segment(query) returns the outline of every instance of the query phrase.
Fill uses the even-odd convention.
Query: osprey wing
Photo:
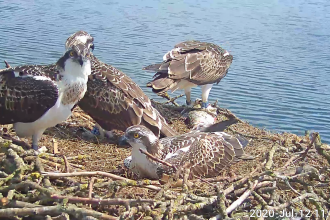
[[[0,71],[0,124],[10,124],[18,122],[22,122],[26,123],[35,121],[41,117],[45,113],[57,102],[59,93],[57,85],[52,81],[50,77],[45,76],[45,74],[39,67],[31,65],[32,66],[22,66],[14,68],[5,69]]]

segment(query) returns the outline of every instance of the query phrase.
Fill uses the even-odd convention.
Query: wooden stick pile
[[[258,163],[250,172],[243,175],[229,176],[210,178],[197,178],[189,180],[187,184],[175,184],[176,177],[170,177],[165,185],[153,180],[134,180],[110,173],[98,171],[85,171],[82,165],[72,162],[75,157],[68,157],[46,153],[35,155],[34,150],[27,150],[0,137],[0,157],[1,161],[0,182],[0,219],[22,219],[31,215],[35,219],[163,219],[235,219],[244,217],[258,219],[262,217],[278,217],[292,215],[323,220],[330,219],[330,151],[327,145],[321,144],[319,133],[313,133],[310,140],[307,135],[303,140],[292,143],[292,147],[288,147],[285,141],[270,138],[269,141],[273,143],[271,148],[257,159]],[[137,194],[119,198],[120,190],[131,188],[146,190],[150,198],[140,198]],[[253,138],[261,138],[248,135]]]

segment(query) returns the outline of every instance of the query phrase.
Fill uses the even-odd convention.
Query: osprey
[[[167,123],[165,119],[161,115],[151,104],[150,100],[144,93],[140,87],[130,78],[125,74],[112,66],[102,62],[91,53],[89,55],[92,64],[92,68],[87,85],[87,91],[83,99],[78,103],[79,107],[93,118],[96,122],[102,136],[104,136],[104,129],[107,135],[111,137],[111,130],[116,129],[124,131],[130,126],[135,125],[143,125],[149,128],[157,137],[161,134],[165,136],[172,136],[177,134]],[[66,46],[67,48],[78,43],[79,44],[86,44],[85,48],[94,47],[93,39],[86,31],[78,31],[69,37],[66,42]]]
[[[33,65],[19,66],[15,68],[8,68],[0,71],[0,124],[14,124],[14,128],[18,137],[25,137],[32,136],[32,145],[33,149],[37,150],[39,140],[46,129],[64,121],[71,115],[71,111],[78,101],[82,99],[87,89],[87,84],[88,76],[91,72],[91,63],[86,57],[86,53],[85,46],[77,44],[71,47],[57,62],[53,67],[44,71],[43,66]]]
[[[160,163],[153,161],[145,155],[140,152],[140,148],[146,151],[154,156],[179,168],[184,166],[190,170],[190,174],[200,177],[210,177],[217,176],[221,170],[229,166],[240,159],[253,159],[244,153],[244,148],[249,142],[241,137],[235,137],[224,132],[211,132],[216,127],[223,129],[236,121],[230,122],[226,121],[212,125],[213,129],[203,129],[206,131],[194,130],[188,133],[177,136],[158,139],[150,130],[143,126],[132,126],[127,129],[121,141],[126,142],[132,146],[132,156],[125,159],[124,164],[141,178],[160,179],[163,174],[169,174],[173,173],[173,169]],[[222,126],[224,122],[226,125]]]
[[[195,41],[186,41],[176,45],[172,50],[166,53],[163,57],[163,63],[155,64],[142,68],[146,70],[158,72],[154,76],[153,80],[147,84],[148,87],[152,87],[153,91],[158,94],[164,94],[169,90],[174,91],[183,89],[185,92],[187,105],[191,105],[191,88],[198,86],[202,86],[202,108],[208,108],[208,97],[211,89],[214,83],[219,83],[223,77],[225,77],[232,62],[233,56],[229,54],[229,52],[214,44],[205,42]]]

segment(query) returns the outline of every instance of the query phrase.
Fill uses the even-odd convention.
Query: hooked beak
[[[78,59],[79,64],[82,66],[84,62],[82,56],[79,56]]]
[[[130,146],[128,142],[128,140],[125,135],[123,136],[120,138],[119,137],[118,145],[121,146]]]
[[[94,44],[91,44],[90,48],[91,48],[93,52],[94,50]]]

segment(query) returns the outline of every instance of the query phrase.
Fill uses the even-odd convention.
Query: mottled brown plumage
[[[148,83],[148,86],[152,87],[156,91],[160,90],[164,92],[174,87],[179,81],[183,79],[198,85],[202,85],[214,83],[219,83],[221,79],[225,77],[234,57],[228,53],[228,52],[215,44],[197,41],[187,41],[175,45],[174,49],[165,54],[163,58],[164,59],[163,63],[151,65],[144,68],[146,70],[158,71],[157,72],[154,80]]]
[[[142,69],[158,72],[154,75],[154,79],[147,84],[147,86],[152,88],[154,93],[163,94],[169,90],[173,91],[184,89],[186,94],[187,103],[191,103],[190,96],[190,88],[201,85],[211,85],[202,89],[203,91],[202,101],[206,104],[212,83],[219,83],[223,77],[225,77],[232,62],[233,56],[229,54],[229,52],[214,44],[205,42],[195,41],[187,41],[178,44],[170,51],[164,55],[162,63],[150,65]]]
[[[243,145],[237,138],[224,132],[212,132],[208,133],[204,132],[194,131],[170,140],[159,140],[164,147],[162,159],[169,163],[178,167],[181,167],[185,165],[189,168],[192,175],[200,177],[202,176],[207,177],[218,176],[220,171],[238,161],[238,159],[244,155]],[[161,164],[158,169],[159,176],[163,173],[169,174],[174,171],[170,168]],[[169,154],[174,154],[171,158],[166,158]],[[186,148],[190,148],[186,151],[182,151]]]
[[[150,99],[145,94],[142,90],[132,79],[122,72],[110,65],[104,63],[99,60],[91,53],[90,57],[92,64],[92,73],[89,78],[87,86],[88,88],[84,98],[79,102],[78,106],[87,113],[104,129],[108,131],[115,129],[125,131],[127,127],[140,124],[145,126],[152,130],[155,135],[173,136],[177,133],[168,125],[166,121],[155,108],[152,107]],[[78,43],[85,43],[87,49],[95,46],[92,38],[86,31],[78,31],[69,37],[66,42],[66,47],[67,49]]]
[[[152,130],[157,137],[161,134],[165,136],[171,136],[176,135],[176,132],[168,125],[166,121],[152,105],[150,100],[136,83],[132,79],[122,72],[114,67],[100,61],[92,53],[88,53],[91,62],[92,68],[87,85],[87,91],[83,99],[78,103],[79,107],[92,117],[104,130],[110,131],[114,129],[125,131],[127,127],[140,124],[145,126]],[[76,44],[85,44],[85,48],[90,49],[90,48],[94,49],[94,39],[86,31],[78,31],[70,36],[66,42],[66,48],[68,49]],[[47,66],[43,66],[43,70],[47,72],[52,72],[54,69],[54,65],[49,65]]]
[[[247,159],[243,148],[247,145],[248,141],[240,137],[236,137],[223,132],[212,132],[192,131],[188,133],[177,136],[159,139],[152,134],[145,126],[132,126],[126,130],[124,138],[133,148],[132,153],[132,157],[125,160],[125,165],[142,177],[159,179],[164,174],[170,174],[174,172],[172,168],[157,162],[150,160],[138,150],[141,148],[160,159],[174,165],[179,168],[184,166],[190,170],[191,175],[201,177],[201,176],[208,177],[217,176],[220,171],[236,162],[242,158]],[[218,123],[218,128],[224,128],[227,126],[221,126],[222,123],[228,124],[227,121]]]
[[[91,55],[92,67],[92,73],[89,78],[87,86],[88,88],[84,98],[77,104],[87,113],[104,129],[109,131],[115,129],[125,131],[127,127],[140,124],[145,126],[152,130],[157,137],[161,133],[166,136],[172,136],[177,133],[168,125],[166,121],[152,105],[150,100],[136,83],[124,73],[110,65],[104,63],[100,61],[93,55]]]

